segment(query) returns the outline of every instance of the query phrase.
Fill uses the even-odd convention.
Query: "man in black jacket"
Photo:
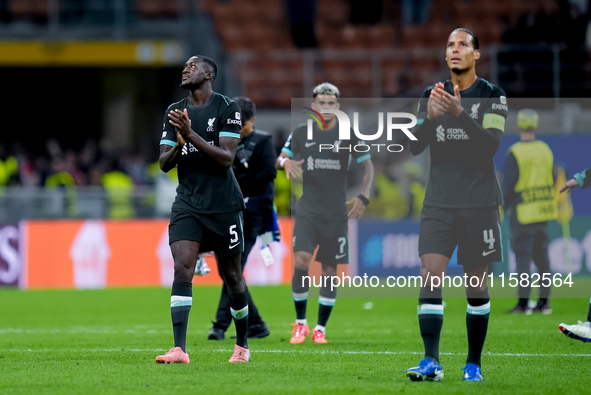
[[[232,99],[241,107],[242,128],[240,132],[240,139],[233,165],[233,170],[242,192],[246,206],[243,213],[244,225],[244,250],[240,263],[243,271],[249,254],[256,241],[257,236],[266,232],[274,221],[273,201],[274,197],[274,180],[276,176],[275,161],[276,156],[270,134],[255,129],[256,119],[256,106],[248,97],[237,97]],[[225,284],[222,290],[215,321],[208,337],[209,340],[224,340],[225,332],[232,322],[229,297]],[[249,294],[249,320],[247,336],[253,338],[260,338],[268,336],[270,332],[261,317],[251,296]]]

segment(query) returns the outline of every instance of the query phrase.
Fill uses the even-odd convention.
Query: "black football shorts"
[[[228,213],[206,214],[198,214],[186,211],[177,210],[173,209],[171,213],[171,220],[169,226],[169,245],[176,241],[185,240],[195,241],[201,243],[200,252],[206,252],[211,251],[224,254],[235,255],[243,252],[244,248],[242,211],[237,211]]]
[[[292,243],[294,252],[304,251],[313,254],[318,246],[318,251],[315,259],[325,265],[333,266],[349,262],[349,246],[348,223],[347,219],[341,220],[332,220],[318,219],[305,216],[296,215]]]
[[[494,207],[474,208],[445,208],[430,206],[424,206],[421,215],[419,237],[419,255],[430,253],[437,253],[451,258],[457,245],[458,248],[458,264],[468,267],[476,267],[486,263],[502,261],[502,250],[500,220],[498,208]]]

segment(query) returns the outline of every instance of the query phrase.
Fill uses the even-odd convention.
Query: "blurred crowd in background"
[[[72,199],[76,198],[75,188],[80,187],[101,187],[107,192],[114,192],[119,202],[116,208],[109,213],[109,217],[121,219],[136,217],[137,213],[133,208],[134,188],[155,187],[158,182],[164,179],[168,185],[177,185],[176,172],[162,173],[157,158],[148,158],[123,150],[113,150],[89,139],[79,151],[61,147],[57,140],[51,139],[47,141],[47,149],[45,155],[32,155],[21,142],[14,145],[11,152],[0,142],[0,190],[4,187],[42,187],[49,190],[60,189],[66,192]],[[376,175],[372,197],[372,203],[367,211],[368,215],[382,218],[395,219],[419,218],[425,191],[424,183],[425,175],[418,164],[404,155],[391,162],[374,161],[376,168]],[[276,183],[276,206],[279,216],[290,216],[296,202],[302,191],[298,180],[288,180],[283,172],[278,172]],[[71,218],[79,215],[72,201],[70,209],[66,201],[65,214]],[[275,149],[278,154],[284,142],[277,142]],[[155,205],[152,195],[144,204]],[[357,185],[351,185],[352,195],[356,194]],[[166,207],[159,214],[165,215]],[[357,179],[352,173],[350,179]]]
[[[551,44],[559,53],[545,51],[535,54],[523,51],[522,47],[497,54],[497,82],[506,90],[508,97],[526,97],[534,91],[541,97],[585,97],[589,91],[591,32],[591,11],[588,0],[505,0],[493,2],[470,0],[260,0],[250,2],[231,0],[96,0],[48,2],[44,0],[0,0],[0,33],[5,37],[15,37],[33,27],[55,27],[56,21],[64,25],[83,23],[105,24],[115,22],[131,25],[132,20],[144,19],[154,21],[164,18],[182,18],[189,6],[210,16],[225,54],[243,50],[254,51],[253,62],[245,64],[240,85],[220,81],[216,89],[225,94],[250,96],[260,109],[283,105],[287,111],[291,97],[301,97],[303,83],[298,74],[302,74],[300,63],[290,61],[297,71],[271,64],[264,56],[265,51],[286,48],[294,50],[307,49],[319,50],[373,48],[403,49],[428,48],[438,57],[433,62],[420,58],[382,63],[383,77],[377,85],[372,79],[373,64],[364,69],[352,60],[321,60],[308,85],[329,80],[339,86],[346,97],[371,97],[372,87],[379,86],[384,96],[397,96],[409,91],[415,96],[445,68],[442,62],[444,41],[453,27],[466,26],[475,30],[484,48],[496,45],[527,45],[532,48]],[[30,150],[26,133],[20,137],[0,142],[0,188],[11,186],[72,189],[89,186],[130,191],[147,186],[155,186],[163,174],[159,168],[157,143],[152,152],[116,147],[103,137],[89,139],[81,146],[71,146],[69,139],[49,137],[42,152]],[[422,206],[426,166],[403,155],[387,163],[376,161],[376,177],[372,201],[367,214],[392,219],[416,218]],[[282,171],[276,181],[276,204],[279,215],[289,215],[299,187],[284,178]],[[287,119],[282,129],[270,130],[278,154],[289,133]],[[556,88],[556,57],[561,63],[559,74],[561,89]],[[114,217],[124,218],[136,215],[132,210],[122,211]],[[240,86],[241,92],[224,92],[227,86]],[[151,138],[157,140],[158,121],[154,123]],[[126,9],[123,17],[117,19],[116,8]],[[171,183],[175,181],[175,172],[165,175]],[[103,124],[101,136],[112,135]],[[268,72],[263,66],[274,67],[274,72]],[[163,112],[164,108],[158,108],[157,119]],[[81,215],[72,209],[69,216]],[[426,77],[429,81],[418,80],[416,76]]]

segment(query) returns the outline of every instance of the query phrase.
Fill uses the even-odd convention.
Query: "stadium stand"
[[[352,18],[350,0],[316,0],[314,32],[317,44],[315,48],[299,48],[293,40],[286,0],[28,0],[0,0],[0,38],[5,48],[23,43],[23,48],[39,47],[33,61],[23,56],[23,64],[6,62],[7,56],[0,57],[8,84],[17,92],[25,90],[17,83],[31,67],[47,81],[57,81],[65,77],[86,78],[94,84],[92,90],[114,91],[105,98],[96,98],[92,105],[102,109],[89,124],[88,137],[96,143],[103,137],[116,134],[102,120],[113,118],[129,105],[136,111],[126,119],[130,126],[120,127],[127,134],[121,147],[110,147],[108,155],[125,155],[123,163],[138,185],[150,184],[143,173],[144,161],[135,151],[142,145],[143,155],[158,144],[143,139],[149,133],[156,137],[164,100],[180,94],[177,83],[180,65],[187,53],[213,53],[226,72],[216,83],[216,88],[230,95],[246,95],[274,116],[272,126],[281,124],[293,98],[308,97],[312,86],[329,80],[340,87],[343,97],[417,97],[427,84],[450,77],[445,64],[443,49],[446,37],[457,26],[472,28],[480,38],[483,56],[479,62],[479,75],[501,85],[510,97],[584,97],[591,89],[591,69],[583,31],[589,20],[589,12],[582,15],[559,8],[563,0],[500,0],[493,2],[470,0],[433,0],[426,21],[402,25],[399,2],[383,0],[381,19]],[[143,54],[158,55],[152,63],[142,63],[132,56],[125,63],[85,66],[80,55],[65,68],[54,64],[47,68],[38,66],[50,60],[63,43],[88,44],[95,40],[119,45],[119,40],[142,43]],[[1,142],[18,154],[22,185],[40,185],[49,173],[49,161],[33,160],[34,154],[45,155],[44,139],[33,139],[35,144],[20,145],[20,136],[8,136]],[[82,166],[71,160],[72,169],[83,168],[80,186],[97,186],[96,177],[104,171],[92,161]],[[65,130],[57,137],[65,152],[79,150],[85,140],[64,139]],[[565,125],[545,122],[549,130],[567,133],[581,130],[580,124]],[[173,45],[166,51],[154,44],[144,45],[151,40],[169,40]],[[78,87],[66,84],[59,89],[76,94]],[[90,216],[99,216],[89,206],[80,210]],[[6,96],[5,105],[10,107],[16,98]],[[22,213],[7,206],[6,215]],[[46,108],[44,119],[57,112]],[[568,111],[582,113],[575,104]],[[126,155],[117,151],[123,148],[130,150]],[[166,53],[172,57],[163,66]],[[149,86],[143,81],[158,81]],[[12,199],[17,203],[26,199]]]
[[[343,0],[318,0],[316,12],[315,33],[318,39],[318,49],[307,50],[314,59],[312,63],[315,77],[309,84],[316,84],[328,78],[343,88],[344,96],[368,97],[377,94],[372,85],[376,68],[382,71],[380,81],[384,89],[378,94],[387,95],[399,93],[399,80],[406,78],[405,67],[412,68],[410,86],[423,85],[441,70],[443,62],[439,59],[416,56],[410,64],[405,64],[389,55],[393,49],[406,49],[404,57],[421,48],[434,48],[456,26],[464,26],[477,31],[481,42],[488,47],[499,42],[502,34],[503,23],[512,24],[527,9],[527,1],[478,2],[463,0],[434,0],[427,24],[402,26],[399,20],[399,7],[388,1],[380,22],[373,24],[351,24],[350,2]],[[293,68],[283,78],[272,70],[284,68],[281,57],[271,54],[271,50],[291,51],[289,58],[297,58],[300,64],[306,61],[305,53],[295,48],[289,36],[289,24],[278,0],[258,0],[253,3],[246,3],[235,0],[220,1],[208,0],[204,2],[205,9],[212,15],[218,33],[227,51],[255,51],[253,56],[262,61],[256,63],[257,71],[246,70],[240,73],[242,85],[248,88],[249,94],[255,93],[255,100],[262,106],[275,106],[288,103],[286,99],[277,97],[298,90],[293,87],[306,81],[293,75],[298,70]],[[334,56],[326,60],[326,52],[336,50],[372,51],[355,59]],[[371,66],[367,59],[378,52],[381,58],[379,66]],[[239,64],[250,69],[251,63]],[[485,58],[482,63],[490,62]],[[480,69],[487,70],[486,65]]]
[[[470,28],[477,33],[485,51],[479,68],[484,77],[507,86],[507,93],[513,96],[522,96],[533,91],[535,96],[582,96],[591,82],[588,50],[579,50],[585,43],[585,31],[590,18],[589,10],[576,10],[570,2],[554,0],[502,0],[491,2],[464,0],[433,0],[425,23],[402,24],[400,2],[381,1],[381,17],[362,18],[352,14],[353,3],[348,0],[316,0],[313,31],[316,48],[297,48],[289,26],[293,16],[288,15],[288,0],[125,0],[126,11],[140,21],[172,20],[185,18],[189,15],[208,15],[230,62],[230,68],[242,90],[239,94],[255,92],[253,98],[261,107],[288,106],[290,101],[284,97],[287,93],[300,95],[319,82],[329,78],[336,84],[343,87],[343,95],[349,97],[393,96],[418,94],[412,87],[423,86],[440,73],[444,65],[434,48],[441,48],[447,33],[459,26]],[[81,14],[100,9],[102,13],[116,12],[105,8],[120,2],[89,1],[6,0],[6,10],[2,10],[2,21],[24,21],[39,25],[68,14]],[[537,34],[556,35],[543,44],[558,44],[551,48],[524,48],[522,41]],[[520,30],[524,17],[546,23],[545,33],[532,28],[527,35]],[[505,45],[499,53],[496,45]],[[81,12],[82,5],[89,9]],[[429,47],[430,56],[424,55]],[[554,83],[559,78],[561,86]],[[557,70],[556,63],[563,65]]]

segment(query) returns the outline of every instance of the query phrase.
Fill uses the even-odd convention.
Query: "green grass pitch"
[[[231,327],[225,341],[206,341],[217,304],[219,288],[195,286],[188,337],[188,347],[191,363],[187,365],[161,365],[154,362],[155,356],[168,350],[172,345],[169,303],[170,290],[165,288],[86,291],[22,291],[11,289],[0,290],[0,394],[190,394],[307,394],[392,393],[565,394],[589,393],[591,344],[570,339],[561,334],[557,327],[560,322],[572,323],[585,318],[589,299],[552,299],[551,304],[554,311],[552,315],[515,316],[505,313],[515,303],[515,299],[494,299],[483,359],[483,383],[463,382],[462,376],[467,348],[465,321],[466,300],[447,299],[441,343],[441,360],[445,373],[444,382],[409,382],[405,376],[405,369],[416,365],[422,357],[422,343],[419,333],[415,299],[338,299],[327,329],[328,344],[316,345],[308,338],[304,344],[290,345],[289,340],[295,315],[289,287],[252,287],[253,296],[272,334],[264,339],[250,339],[252,361],[246,364],[228,364],[234,342]],[[310,299],[307,319],[312,326],[316,324],[317,299]]]

